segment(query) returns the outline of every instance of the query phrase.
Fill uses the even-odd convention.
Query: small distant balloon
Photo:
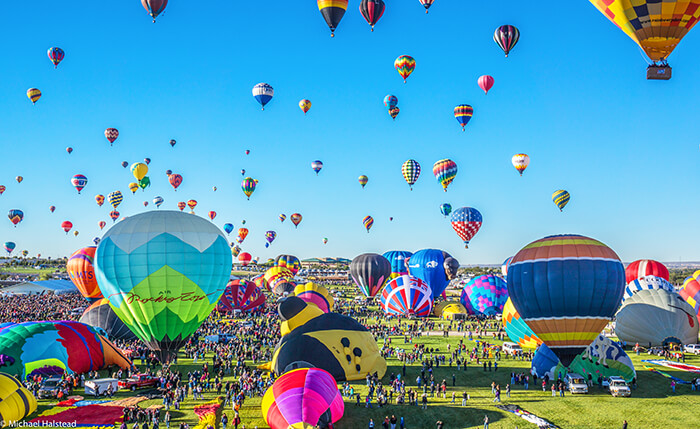
[[[177,143],[178,142],[174,139],[171,139],[169,142],[169,144],[172,146],[170,147],[174,147]]]
[[[166,7],[168,3],[168,0],[141,0],[143,6],[152,18],[154,24],[156,21],[156,17],[163,12]]]
[[[149,165],[151,161],[151,159],[149,158],[144,158],[144,161],[146,165]]]
[[[316,160],[311,163],[312,170],[316,173],[317,176],[323,167],[323,162],[319,160]]]
[[[302,99],[299,103],[299,105],[300,109],[304,112],[305,116],[306,114],[310,109],[312,105],[311,101],[307,99]]]
[[[75,188],[78,191],[79,195],[81,191],[87,184],[88,182],[87,177],[81,174],[77,174],[71,179],[71,183]]]
[[[263,112],[265,107],[270,101],[271,101],[274,95],[274,89],[269,84],[265,83],[260,83],[255,85],[252,91],[254,97],[262,107]]]
[[[178,187],[182,184],[183,178],[181,175],[177,174],[171,174],[169,177],[169,182],[176,191]]]
[[[55,211],[56,207],[52,205],[52,206],[49,207],[50,212],[53,213]]]
[[[368,182],[368,177],[365,175],[361,175],[358,179],[359,184],[364,188]]]
[[[462,130],[465,131],[465,127],[471,119],[473,115],[473,110],[472,106],[466,104],[462,104],[455,107],[454,111],[454,115],[456,119],[462,127]]]
[[[552,199],[556,206],[563,212],[563,209],[568,203],[570,199],[570,193],[565,190],[556,190],[552,195]]]
[[[27,90],[27,96],[32,102],[34,104],[41,98],[42,94],[40,90],[36,88],[31,88]]]
[[[495,30],[493,38],[496,43],[504,52],[506,57],[515,46],[519,40],[520,34],[519,30],[515,26],[509,25],[503,25]]]
[[[392,119],[395,120],[399,113],[400,113],[400,109],[396,106],[389,109],[388,112]]]
[[[129,164],[128,163],[127,161],[123,161],[121,164],[121,165],[123,168],[127,168]]]
[[[512,164],[519,173],[521,177],[523,173],[528,166],[530,162],[530,157],[526,154],[521,153],[513,156],[512,159]]]
[[[163,204],[164,200],[161,196],[156,196],[155,198],[154,196],[153,202],[156,206],[158,208]]]
[[[61,227],[64,231],[66,234],[71,230],[73,226],[72,222],[68,221],[65,221],[61,223]]]
[[[66,150],[68,154],[71,154],[73,152],[73,148],[71,147],[67,147]]]
[[[372,226],[374,222],[372,216],[366,216],[363,220],[363,224],[365,227],[368,233],[369,233]]]
[[[110,145],[113,145],[113,142],[117,139],[119,135],[119,131],[115,128],[107,128],[104,133],[105,136],[110,143]]]
[[[411,75],[414,70],[416,66],[416,62],[413,57],[406,55],[402,55],[395,60],[394,66],[395,68],[404,80],[404,83],[406,83],[407,78]]]
[[[478,78],[478,86],[486,93],[484,94],[488,94],[489,90],[493,87],[495,81],[493,77],[489,75],[483,75]]]
[[[49,58],[54,65],[55,68],[57,68],[58,64],[64,59],[65,55],[64,51],[61,48],[57,47],[51,47],[50,49],[49,47],[47,54]]]
[[[384,100],[384,104],[387,109],[395,108],[398,104],[398,98],[395,96],[390,94],[390,95],[385,96]]]
[[[16,179],[17,183],[21,183],[23,180],[23,176],[16,176],[15,181]]]

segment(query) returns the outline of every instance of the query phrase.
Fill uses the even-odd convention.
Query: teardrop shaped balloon
[[[455,162],[449,159],[444,159],[436,162],[433,167],[433,172],[435,176],[438,181],[442,186],[445,192],[447,192],[447,188],[452,182],[456,176],[458,170],[457,165]]]
[[[131,165],[131,171],[133,175],[136,179],[137,181],[141,181],[146,175],[148,173],[149,169],[146,163],[144,163],[138,162]]]
[[[141,0],[143,6],[152,18],[154,24],[156,21],[156,17],[162,13],[168,4],[168,0]]]
[[[361,175],[358,179],[359,184],[364,188],[368,182],[368,177],[365,175]]]
[[[186,203],[184,202],[179,202],[178,201],[177,206],[180,211],[183,211],[186,206]]]
[[[520,34],[519,30],[515,26],[509,25],[503,25],[495,30],[493,38],[496,43],[504,52],[506,57],[515,46],[519,40]]]
[[[129,182],[128,189],[133,193],[131,194],[135,194],[138,191],[139,187],[138,183],[132,182],[130,184]]]
[[[66,150],[68,154],[71,154],[73,152],[73,148],[71,147],[67,147]]]
[[[248,235],[249,234],[249,230],[246,228],[239,228],[237,233],[238,237],[238,242],[241,243],[243,242]]]
[[[369,233],[372,226],[373,226],[374,220],[371,216],[366,216],[363,220],[363,224],[367,231]]]
[[[81,174],[77,174],[71,179],[71,183],[75,188],[78,192],[79,195],[82,190],[87,185],[88,181],[87,177]]]
[[[397,107],[393,107],[388,110],[389,115],[394,121],[400,112],[400,109]]]
[[[99,194],[95,196],[95,200],[98,206],[102,206],[105,200],[105,199],[104,195]]]
[[[252,91],[254,97],[262,107],[262,110],[264,110],[265,106],[271,101],[274,95],[274,89],[269,84],[265,83],[260,83],[255,85]]]
[[[530,160],[529,155],[521,153],[513,156],[512,159],[512,163],[515,168],[521,176],[527,167],[529,166]]]
[[[401,169],[403,177],[409,185],[409,186],[412,191],[412,185],[415,184],[420,175],[421,170],[420,165],[418,162],[412,159],[409,159],[403,164]]]
[[[8,218],[15,227],[18,224],[22,221],[24,217],[24,212],[23,214],[22,210],[16,209],[10,209],[8,213]]]
[[[334,32],[342,19],[348,6],[348,0],[317,0],[318,8],[331,31],[331,37],[334,37]]]
[[[298,213],[295,213],[290,216],[291,223],[292,222],[295,226],[295,228],[299,225],[302,220],[302,215]]]
[[[94,260],[96,247],[90,246],[75,251],[67,261],[66,270],[71,280],[77,288],[80,293],[91,303],[103,298],[103,297],[96,280],[94,268]]]
[[[231,233],[232,232],[234,228],[233,224],[229,223],[225,223],[227,224],[224,224],[223,228],[227,235]]]
[[[212,221],[216,218],[217,214],[215,211],[209,211],[208,215],[211,221],[212,219]]]
[[[428,10],[434,2],[434,0],[419,0],[422,6],[423,5],[425,9],[425,13],[428,14]]]
[[[317,176],[319,172],[320,172],[323,167],[323,162],[319,161],[321,160],[316,160],[311,163],[312,170],[316,173]]]
[[[183,181],[183,177],[181,175],[177,174],[171,174],[169,177],[169,182],[175,191],[181,185]]]
[[[285,214],[281,214],[280,213],[279,218],[282,224],[286,219],[286,215]]]
[[[563,212],[563,209],[568,203],[570,199],[570,193],[565,190],[556,190],[552,195],[552,199],[556,206]]]
[[[66,234],[71,230],[73,226],[72,222],[68,221],[65,221],[61,223],[61,227],[64,231]]]
[[[101,231],[106,225],[106,222],[104,221],[100,221],[99,220],[98,225]]]
[[[371,31],[374,31],[374,27],[383,14],[385,9],[385,4],[383,0],[361,0],[359,8],[361,13],[363,17],[368,23],[371,27]]]
[[[54,64],[55,68],[57,68],[58,64],[64,59],[65,55],[64,51],[61,48],[57,47],[51,47],[50,49],[49,47],[47,54],[52,63]]]
[[[170,147],[174,147],[177,143],[178,142],[174,139],[171,139],[169,142],[169,144],[172,146]]]
[[[394,66],[395,68],[404,80],[404,83],[406,83],[406,79],[410,76],[415,69],[416,65],[416,62],[413,57],[406,55],[402,55],[395,60]]]
[[[110,145],[112,145],[119,135],[119,131],[115,128],[107,128],[104,133],[105,136],[110,143]]]
[[[473,110],[472,106],[466,104],[462,104],[455,107],[454,111],[454,115],[456,119],[462,127],[463,131],[465,131],[465,127],[470,121],[473,115]]]
[[[198,203],[196,200],[192,199],[191,199],[187,201],[187,205],[190,209],[190,213],[194,213],[194,210]]]
[[[56,207],[52,205],[52,206],[49,207],[50,212],[53,213],[55,211]]]
[[[478,78],[478,86],[486,93],[484,94],[488,94],[489,90],[494,86],[495,80],[492,76],[488,75],[483,75]]]
[[[312,105],[311,101],[306,99],[302,99],[299,103],[299,105],[300,109],[304,112],[305,116],[306,114],[310,109]]]
[[[42,94],[40,90],[36,88],[31,88],[27,90],[27,96],[32,102],[34,104],[41,98]]]
[[[161,196],[156,196],[155,198],[154,196],[153,202],[156,206],[158,208],[163,204],[164,200]]]
[[[107,195],[108,202],[113,206],[113,208],[116,210],[123,200],[123,196],[121,192],[119,191],[115,191]]]
[[[247,177],[242,181],[241,186],[242,190],[249,200],[250,197],[255,190],[257,185],[258,181],[249,177]]]
[[[474,237],[481,227],[483,222],[482,215],[477,209],[469,207],[461,207],[453,212],[451,215],[451,223],[453,228],[457,234],[463,241],[466,249],[470,241]]]

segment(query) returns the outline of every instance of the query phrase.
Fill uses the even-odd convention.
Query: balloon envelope
[[[427,317],[431,315],[433,304],[433,296],[430,288],[423,280],[407,275],[403,275],[389,281],[383,289],[380,297],[382,308],[386,314],[398,316],[404,316]]]
[[[668,281],[670,277],[669,272],[666,266],[658,261],[650,260],[637,260],[628,265],[625,270],[626,283],[629,283],[637,279],[649,276],[659,277]]]
[[[380,255],[372,253],[368,253],[357,256],[353,259],[349,266],[350,275],[354,282],[365,296],[370,297],[376,296],[380,291],[391,274],[391,264],[386,258]]]
[[[88,301],[93,302],[102,299],[103,296],[99,288],[95,274],[94,263],[96,249],[95,245],[77,250],[72,254],[67,263],[66,270],[71,280],[75,285],[79,291]]]
[[[460,263],[446,252],[435,249],[423,249],[413,254],[410,258],[407,264],[409,274],[424,281],[431,288],[433,297],[440,296],[452,279],[455,278]]]
[[[126,341],[132,341],[138,339],[135,335],[119,318],[109,305],[109,301],[105,298],[101,298],[88,307],[80,318],[80,322],[94,327],[103,329],[111,339]]]

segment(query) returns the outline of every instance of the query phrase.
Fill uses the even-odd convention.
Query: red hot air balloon
[[[478,78],[478,86],[486,93],[484,94],[488,94],[489,90],[494,86],[495,81],[493,77],[489,75],[483,75]]]
[[[156,18],[159,14],[163,12],[166,7],[168,3],[168,0],[141,0],[143,6],[152,18],[154,23],[156,22]]]
[[[359,8],[362,15],[371,27],[371,31],[373,31],[376,24],[383,14],[385,9],[385,5],[383,0],[361,0]]]
[[[181,175],[177,174],[171,174],[169,177],[169,181],[172,187],[176,190],[182,183],[183,179]]]
[[[633,281],[649,275],[662,278],[669,281],[669,271],[665,265],[655,260],[637,260],[628,265],[625,271],[626,283],[629,283]]]
[[[104,221],[99,221],[98,226],[99,226],[101,230],[106,226],[106,222]]]
[[[295,229],[297,227],[302,220],[302,215],[298,213],[295,213],[290,216],[290,217],[291,222],[295,225]]]
[[[179,202],[178,201],[177,206],[180,211],[183,211],[186,206],[186,203],[184,202]]]
[[[119,135],[119,131],[115,128],[107,128],[104,133],[106,138],[110,143],[110,145],[113,145],[113,142],[117,139]]]
[[[194,209],[197,205],[197,201],[192,199],[191,199],[187,201],[187,204],[191,211],[191,213],[194,213]]]
[[[214,211],[209,211],[208,215],[212,221],[213,219],[214,221],[214,219],[217,215],[218,214]]]
[[[61,227],[65,232],[66,234],[72,229],[73,225],[70,221],[64,221],[63,223],[62,221]]]
[[[114,223],[119,218],[120,214],[118,211],[114,210],[109,213],[110,218],[113,220]]]
[[[246,266],[252,261],[252,255],[246,252],[244,252],[239,254],[238,259],[241,264],[241,266],[245,267]]]

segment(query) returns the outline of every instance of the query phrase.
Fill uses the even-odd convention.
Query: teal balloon
[[[447,203],[443,203],[440,207],[440,211],[445,217],[449,216],[452,211],[452,207],[451,204]]]

